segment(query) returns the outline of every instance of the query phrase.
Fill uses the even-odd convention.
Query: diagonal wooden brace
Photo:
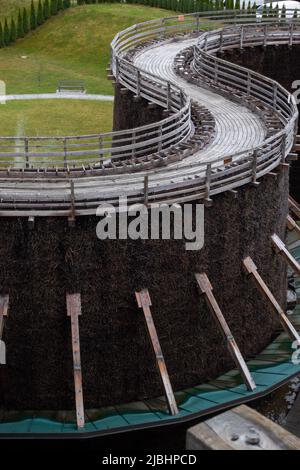
[[[5,318],[8,317],[9,303],[9,296],[7,295],[3,296],[0,296],[0,340],[2,340],[3,333],[4,327]]]
[[[8,316],[9,302],[9,297],[10,296],[6,295],[4,296],[0,296],[0,364],[5,366],[6,362],[6,348],[5,344],[2,340],[4,328],[5,320]]]
[[[287,217],[287,227],[289,231],[294,231],[300,239],[300,228],[293,218],[289,215]]]
[[[174,415],[178,414],[178,409],[174,394],[169,377],[159,340],[153,319],[150,308],[152,305],[148,289],[144,289],[140,291],[135,293],[138,307],[143,309],[145,319],[149,335],[151,342],[156,358],[157,365],[164,388],[166,398],[170,414]]]
[[[255,383],[253,379],[246,363],[242,355],[227,323],[213,293],[213,288],[206,274],[207,273],[195,273],[196,281],[197,281],[200,292],[205,295],[206,302],[210,311],[212,314],[215,321],[227,343],[227,347],[236,365],[242,376],[247,389],[253,391],[256,387]]]
[[[293,271],[295,273],[300,276],[300,266],[296,259],[293,257],[286,247],[283,241],[279,238],[277,234],[273,234],[271,237],[273,248],[275,252],[283,257],[286,262],[290,267]]]
[[[287,333],[293,341],[296,340],[300,346],[300,338],[296,330],[289,320],[281,307],[259,274],[256,266],[251,257],[246,257],[243,261],[244,271],[245,269],[246,274],[250,276],[253,280],[258,289],[268,301],[273,311],[279,319],[283,328]]]
[[[300,218],[300,208],[297,202],[290,196],[289,197],[288,201],[289,203],[289,209],[292,214],[299,220]]]
[[[67,304],[67,314],[71,319],[72,350],[73,354],[73,363],[74,375],[75,395],[76,408],[77,428],[84,428],[85,424],[84,410],[83,397],[82,376],[81,363],[80,346],[79,323],[79,319],[78,319],[81,314],[81,298],[80,294],[67,294],[66,298]]]

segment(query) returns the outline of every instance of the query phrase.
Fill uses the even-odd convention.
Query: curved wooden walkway
[[[167,117],[162,121],[140,128],[103,135],[66,137],[57,139],[41,138],[13,141],[14,148],[20,148],[18,153],[11,153],[9,139],[0,138],[0,216],[74,216],[94,214],[100,203],[118,204],[120,197],[126,196],[129,203],[143,202],[145,198],[145,176],[148,180],[147,201],[172,203],[203,199],[210,200],[211,196],[253,182],[283,163],[293,146],[298,115],[295,100],[285,89],[272,80],[216,57],[215,53],[226,49],[281,44],[300,44],[299,21],[276,24],[266,18],[266,24],[252,24],[254,16],[242,14],[240,18],[237,11],[210,15],[195,14],[153,21],[134,26],[118,34],[112,44],[112,72],[118,84],[150,102],[165,108]],[[209,146],[200,151],[193,136],[194,128],[190,115],[191,100],[203,105],[213,114],[216,124],[215,138]],[[195,46],[194,68],[191,73],[196,84],[188,83],[173,72],[174,58],[191,44]],[[212,32],[201,33],[201,21],[211,22]],[[277,128],[273,129],[273,121],[277,121]],[[214,29],[221,24],[222,29]]]
[[[257,146],[263,141],[266,135],[266,129],[263,120],[256,114],[243,105],[235,103],[217,93],[198,86],[189,84],[183,79],[176,75],[174,69],[174,60],[179,53],[186,48],[197,44],[197,39],[191,39],[178,42],[167,42],[145,50],[138,54],[134,61],[136,66],[146,71],[164,78],[169,81],[176,82],[186,93],[193,100],[202,104],[211,112],[215,119],[216,125],[216,133],[214,141],[209,146],[202,151],[197,152],[188,160],[195,161],[207,161],[212,160]],[[185,165],[187,161],[182,162]]]

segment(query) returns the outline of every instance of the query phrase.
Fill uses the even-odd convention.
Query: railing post
[[[294,25],[292,21],[290,24],[290,30],[289,35],[290,33],[289,42],[289,47],[292,47],[293,43],[293,35]]]
[[[119,65],[119,60],[117,56],[115,59],[115,80],[117,84],[119,81],[119,72],[120,74]]]
[[[212,202],[212,201],[210,197],[211,179],[212,171],[212,164],[210,163],[207,164],[206,172],[205,191],[205,202],[209,204]]]
[[[206,33],[204,45],[204,49],[206,53],[207,52],[208,46],[208,40],[207,33]]]
[[[136,95],[139,99],[141,92],[141,74],[139,70],[137,70],[137,80],[136,91]]]
[[[263,46],[264,48],[267,47],[267,40],[268,36],[267,29],[267,24],[265,24],[264,27],[264,37]]]
[[[252,72],[248,71],[247,76],[247,96],[250,96],[251,94],[251,73]]]
[[[253,185],[257,185],[260,183],[257,183],[257,171],[258,155],[258,151],[256,150],[254,150],[253,154],[252,171],[252,183]]]
[[[102,160],[104,156],[103,153],[103,139],[101,136],[99,139],[99,150],[100,164],[104,163],[103,162]]]
[[[29,168],[29,142],[28,138],[25,138],[24,142],[25,150],[25,156],[26,168]]]
[[[180,98],[181,108],[183,108],[184,104],[184,95],[182,89],[180,92]]]
[[[65,138],[63,142],[64,146],[64,167],[67,168],[67,141]]]
[[[196,19],[196,31],[199,32],[200,28],[200,18],[199,14],[197,14]]]
[[[277,83],[274,83],[273,92],[273,106],[276,107],[277,105],[278,88],[278,87]]]
[[[244,35],[244,28],[245,27],[241,26],[240,35],[240,47],[241,51],[243,49]]]
[[[221,30],[220,35],[220,42],[219,53],[222,54],[223,52],[223,30]]]
[[[283,134],[282,138],[281,147],[281,159],[282,163],[285,163],[286,153],[286,143],[287,137],[286,139],[286,134]]]
[[[167,111],[170,111],[171,109],[171,86],[169,81],[167,84],[167,100],[166,107]]]
[[[215,67],[214,80],[216,83],[218,80],[218,63],[216,58],[214,63]]]
[[[158,144],[158,151],[160,152],[162,149],[162,136],[163,132],[162,125],[159,126],[158,135],[159,139]]]

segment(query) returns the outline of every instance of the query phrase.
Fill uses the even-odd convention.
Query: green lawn
[[[115,34],[119,31],[135,23],[163,16],[171,16],[169,11],[133,5],[111,4],[99,4],[97,5],[85,5],[71,8],[52,18],[40,28],[12,46],[0,50],[0,79],[6,83],[6,93],[10,94],[54,92],[60,80],[83,80],[89,93],[113,94],[111,82],[107,80],[106,68],[109,61],[109,45]],[[0,106],[1,114],[0,135],[25,135],[29,136],[40,135],[61,135],[99,133],[111,130],[113,103],[107,102],[84,102],[63,100],[41,101],[8,102],[5,106]],[[7,9],[25,2],[0,0],[1,4]]]
[[[106,79],[106,68],[109,61],[109,44],[117,32],[135,23],[164,16],[169,16],[173,13],[164,10],[134,5],[112,4],[99,4],[78,6],[65,11],[54,17],[36,31],[14,45],[0,50],[0,79],[6,82],[8,94],[19,93],[52,92],[56,90],[58,81],[66,79],[84,80],[89,93],[98,93],[113,94],[111,83]]]
[[[112,104],[108,102],[73,100],[41,100],[33,101],[9,101],[4,105],[0,105],[1,120],[0,129],[1,136],[32,136],[43,135],[48,136],[71,135],[84,135],[110,131],[112,127]]]

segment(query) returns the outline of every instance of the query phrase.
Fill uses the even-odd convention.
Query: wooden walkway
[[[274,19],[265,18],[266,23],[250,24],[255,18],[248,14],[241,15],[237,12],[219,12],[212,15],[199,13],[142,23],[119,33],[112,43],[111,76],[124,92],[128,90],[134,93],[137,99],[144,98],[152,105],[160,106],[165,109],[165,117],[162,121],[140,128],[94,136],[70,136],[56,139],[38,137],[34,139],[0,138],[0,216],[24,217],[57,216],[73,217],[95,213],[100,203],[118,204],[120,195],[128,197],[128,203],[155,202],[173,203],[204,199],[210,201],[215,194],[236,189],[250,182],[257,183],[258,179],[286,162],[293,147],[298,113],[294,98],[282,87],[272,80],[216,57],[216,53],[226,49],[285,44],[291,46],[300,43],[300,21],[273,23]],[[215,118],[216,126],[215,140],[202,150],[204,137],[194,135],[195,128],[191,118],[191,100],[205,105]],[[201,81],[201,86],[188,83],[173,73],[174,58],[189,45],[195,45],[194,69],[191,74],[194,81]],[[200,32],[202,23],[211,24],[212,31],[206,33]]]

